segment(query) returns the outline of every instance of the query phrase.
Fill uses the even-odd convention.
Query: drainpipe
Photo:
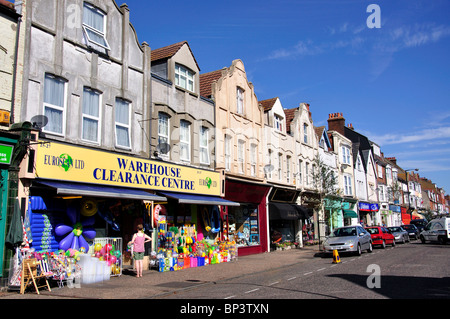
[[[19,48],[20,28],[22,19],[22,15],[18,13],[18,17],[16,34],[15,47],[14,59],[13,68],[12,91],[11,98],[11,107],[10,124],[14,123],[15,119],[15,115],[14,117],[15,111],[15,106],[16,84],[17,72],[18,54]],[[22,6],[22,2],[20,1],[15,4],[17,8],[19,6],[18,5]],[[21,12],[21,8],[20,6],[20,10]]]

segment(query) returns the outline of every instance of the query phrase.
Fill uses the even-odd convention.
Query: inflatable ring
[[[89,199],[87,199],[82,201],[81,215],[85,216],[86,217],[90,217],[96,214],[98,210],[97,203],[95,200]]]

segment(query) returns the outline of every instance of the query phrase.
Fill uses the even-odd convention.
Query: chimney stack
[[[344,130],[345,126],[345,118],[344,118],[342,113],[331,113],[330,115],[329,113],[328,124],[328,130],[331,131],[335,131],[345,136]]]

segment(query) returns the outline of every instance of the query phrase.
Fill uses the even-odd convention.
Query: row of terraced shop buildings
[[[1,172],[0,251],[2,274],[13,247],[22,244],[15,241],[13,229],[20,217],[33,239],[30,245],[38,250],[58,249],[43,234],[44,230],[28,222],[29,211],[46,209],[50,224],[64,218],[66,209],[94,202],[109,218],[99,218],[95,225],[98,236],[120,236],[127,242],[137,223],[143,223],[147,229],[155,227],[154,204],[161,203],[168,222],[175,224],[195,224],[199,233],[209,236],[208,226],[220,226],[217,236],[237,243],[240,255],[267,252],[274,248],[274,241],[295,242],[301,245],[317,242],[336,227],[363,222],[367,225],[400,225],[427,213],[445,214],[449,211],[444,191],[414,171],[406,171],[398,166],[394,157],[385,157],[378,145],[346,123],[342,113],[329,113],[328,126],[315,127],[310,105],[301,102],[298,107],[286,109],[278,97],[259,101],[252,83],[248,81],[243,60],[230,61],[231,65],[210,73],[201,73],[198,61],[187,41],[152,50],[148,42],[140,42],[130,20],[130,11],[126,4],[118,5],[114,0],[24,0],[13,3],[0,0],[0,58],[1,62],[0,121]],[[322,169],[333,174],[332,192],[326,192],[317,181]],[[212,207],[219,207],[220,220],[212,222],[206,218]],[[32,198],[40,198],[46,206],[38,208]]]

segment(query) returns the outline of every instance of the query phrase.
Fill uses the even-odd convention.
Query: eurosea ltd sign
[[[211,171],[140,158],[78,147],[55,142],[43,142],[38,145],[36,153],[36,175],[40,178],[78,182],[153,190],[167,191],[220,196],[220,173]]]

